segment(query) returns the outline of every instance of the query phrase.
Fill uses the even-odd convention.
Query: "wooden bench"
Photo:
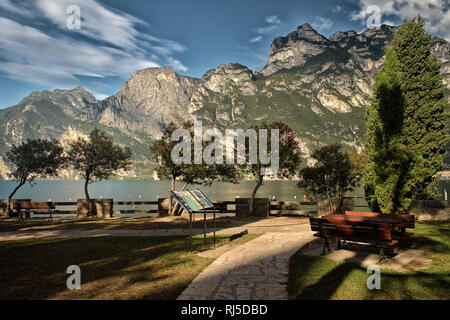
[[[19,202],[31,202],[31,199],[12,199],[11,202],[11,211],[12,215],[9,216],[14,216],[14,205],[12,204]],[[8,213],[6,212],[8,201],[7,199],[1,199],[0,202],[0,209],[4,211],[4,215],[7,216]],[[18,215],[18,212],[15,214]]]
[[[413,232],[406,232],[406,228],[415,229],[415,216],[407,214],[385,214],[373,212],[365,212],[345,211],[345,215],[376,218],[389,219],[398,220],[401,226],[398,229],[400,230],[392,230],[391,234],[405,238],[409,238],[415,235]]]
[[[328,239],[334,239],[338,241],[338,249],[341,249],[341,241],[358,242],[379,246],[380,263],[384,257],[384,248],[394,248],[394,246],[398,244],[398,240],[393,240],[391,236],[391,226],[388,224],[372,222],[351,221],[342,216],[342,218],[309,218],[310,222],[311,230],[318,232],[313,235],[324,239],[324,245],[322,255],[326,255],[326,250],[327,248],[329,253],[331,250],[329,246]]]
[[[16,202],[12,205],[14,205],[14,210],[15,210],[20,213],[19,214],[19,222],[23,221],[24,219],[23,215],[24,213],[29,214],[33,213],[40,214],[49,214],[49,221],[52,221],[52,214],[56,212],[56,206],[55,202]]]

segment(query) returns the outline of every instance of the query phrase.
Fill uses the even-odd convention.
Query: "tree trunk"
[[[328,182],[326,185],[326,194],[329,208],[329,212],[332,213],[333,213],[333,208],[331,198],[329,192]]]
[[[172,193],[170,195],[169,213],[169,215],[172,215],[173,207],[173,203],[174,201]],[[172,177],[171,182],[171,190],[172,192],[175,191],[175,186],[176,178],[174,177]]]
[[[11,213],[11,205],[12,199],[16,192],[26,183],[26,179],[22,179],[18,185],[15,188],[10,195],[9,195],[7,204],[6,213],[9,217]]]
[[[341,213],[341,209],[342,207],[344,194],[341,190],[339,186],[339,184],[337,184],[336,187],[336,205],[335,212],[336,214],[340,214]]]
[[[86,175],[85,183],[84,186],[84,190],[86,198],[88,202],[89,208],[89,215],[93,215],[92,209],[92,205],[88,190],[89,180],[90,179],[89,175]]]
[[[249,213],[250,215],[254,215],[254,200],[256,196],[256,194],[258,190],[261,186],[263,182],[263,175],[259,175],[258,181],[252,193],[252,196],[250,200],[249,207]]]

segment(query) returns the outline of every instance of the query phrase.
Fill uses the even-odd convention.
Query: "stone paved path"
[[[189,235],[189,229],[167,229],[149,230],[105,229],[83,230],[41,230],[19,231],[0,232],[0,241],[20,240],[34,238],[54,237],[57,238],[83,237],[104,236],[162,236],[185,235]],[[309,224],[307,219],[276,217],[275,218],[265,219],[253,222],[244,223],[237,226],[218,228],[216,232],[217,235],[222,235],[237,234],[245,230],[251,233],[281,232],[286,233],[297,233],[301,229],[309,228]],[[204,229],[193,229],[193,234],[202,234]],[[213,229],[208,228],[206,232],[212,233]]]
[[[177,300],[215,300],[222,299],[245,300],[278,300],[287,299],[287,288],[289,259],[298,249],[314,239],[308,225],[299,228],[298,232],[272,232],[266,233],[260,237],[228,251],[222,255],[194,279],[192,283],[183,291]]]

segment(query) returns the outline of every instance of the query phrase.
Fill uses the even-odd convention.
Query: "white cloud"
[[[349,17],[353,20],[360,20],[364,25],[367,21],[367,19],[374,13],[367,9],[372,6],[377,6],[379,9],[382,16],[381,22],[386,24],[392,22],[383,20],[383,16],[390,15],[396,16],[402,19],[411,19],[419,15],[425,19],[426,23],[426,29],[433,34],[443,37],[450,42],[450,6],[447,0],[363,0],[358,0],[361,9],[357,12],[353,12]]]
[[[267,35],[275,33],[279,28],[279,27],[282,23],[282,22],[277,15],[271,15],[265,18],[265,20],[266,24],[264,26],[260,27],[259,27],[254,30],[258,35],[249,40],[250,43],[255,43],[261,41],[263,37],[263,35]]]
[[[333,24],[333,22],[329,19],[321,17],[316,17],[314,20],[313,24],[312,22],[312,27],[318,31],[321,32],[325,31],[331,28]]]
[[[0,3],[0,8],[9,12],[19,15],[28,17],[32,17],[33,13],[28,9],[20,4],[14,4],[9,0],[2,0]]]
[[[131,73],[144,68],[160,66],[156,61],[163,57],[178,70],[185,71],[189,69],[172,56],[186,51],[186,47],[175,41],[156,37],[139,31],[148,28],[147,23],[124,12],[105,6],[96,0],[22,0],[12,4],[11,0],[0,0],[0,8],[23,18],[27,25],[20,23],[12,18],[0,17],[0,51],[1,71],[13,79],[44,85],[58,87],[71,86],[79,83],[78,76],[84,76],[102,78],[110,76],[128,77]],[[78,5],[81,10],[81,28],[77,30],[69,30],[66,25],[68,16],[66,9],[71,5]],[[31,10],[22,10],[27,7]]]
[[[268,16],[265,20],[266,22],[270,24],[274,24],[277,25],[281,23],[281,21],[278,17],[277,15],[270,15],[272,16]]]
[[[94,0],[35,0],[35,5],[42,13],[46,17],[54,23],[61,29],[67,30],[67,21],[68,15],[66,11],[69,6],[76,5],[80,7],[81,11],[81,28],[71,32],[77,32],[94,40],[101,40],[122,48],[139,49],[138,40],[139,33],[135,28],[135,24],[145,24],[144,22],[134,17],[123,12],[117,12],[114,10],[106,7]]]
[[[249,40],[250,43],[254,43],[258,42],[262,40],[262,36],[257,36]]]
[[[140,69],[159,66],[157,64],[146,59],[144,53],[130,53],[116,48],[92,45],[69,38],[54,38],[35,28],[22,25],[12,20],[0,16],[0,56],[8,62],[1,62],[1,70],[13,79],[50,86],[69,86],[77,83],[77,76],[99,77],[128,75]]]
[[[188,68],[185,66],[178,60],[171,57],[168,57],[167,60],[169,62],[169,66],[171,66],[175,71],[179,71],[184,72],[188,71]]]
[[[264,26],[256,29],[255,30],[257,34],[264,35],[274,33],[278,28],[281,23],[282,23],[280,19],[275,15],[271,15],[266,18],[265,21],[268,24]]]
[[[343,12],[343,7],[339,5],[336,5],[332,10],[333,12],[338,13]]]

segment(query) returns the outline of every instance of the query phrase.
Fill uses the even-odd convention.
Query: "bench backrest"
[[[378,223],[355,221],[347,221],[344,216],[341,218],[310,218],[311,231],[316,231],[320,233],[321,237],[327,237],[332,238],[334,237],[358,241],[357,240],[363,241],[365,240],[374,241],[391,241],[391,226],[383,223]]]
[[[12,199],[11,202],[13,204],[19,202],[31,202],[31,199]],[[0,208],[4,208],[6,209],[8,201],[7,199],[5,200],[0,200]]]
[[[390,218],[393,218],[403,220],[401,221],[405,223],[406,228],[414,228],[415,226],[415,217],[414,215],[404,214],[387,214],[372,212],[361,212],[349,211],[345,211],[345,215],[357,216],[368,217]]]
[[[26,210],[45,210],[54,209],[57,207],[56,206],[55,202],[18,202],[13,204],[17,209]]]

